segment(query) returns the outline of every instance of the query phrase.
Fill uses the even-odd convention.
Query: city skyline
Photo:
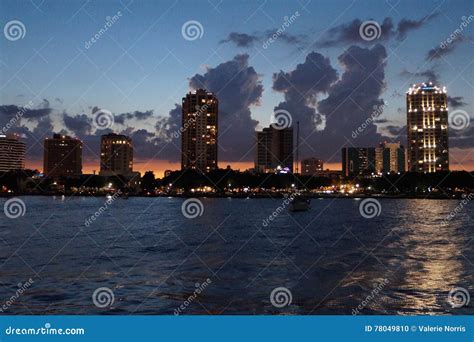
[[[203,341],[231,339],[237,341],[324,341],[461,340],[474,337],[474,0],[0,0],[0,151],[0,291],[0,341],[55,336],[87,341]],[[209,320],[209,329],[193,318]]]
[[[86,174],[99,169],[96,152],[99,148],[101,135],[113,132],[130,136],[136,144],[134,168],[138,171],[154,170],[159,176],[167,169],[179,169],[180,138],[168,137],[181,126],[181,95],[202,87],[214,92],[220,100],[219,166],[244,170],[253,166],[255,152],[251,151],[254,134],[271,123],[272,114],[277,110],[287,110],[295,121],[301,121],[301,159],[315,157],[323,159],[327,169],[341,169],[340,150],[349,140],[354,146],[374,146],[383,141],[400,141],[405,145],[405,91],[415,83],[431,81],[447,86],[449,109],[472,113],[472,43],[469,37],[472,29],[469,1],[458,1],[456,7],[440,2],[422,8],[407,1],[400,2],[396,8],[387,3],[376,4],[368,9],[365,3],[324,3],[325,16],[312,1],[259,7],[251,2],[240,6],[236,16],[235,5],[227,1],[215,6],[207,2],[197,9],[183,1],[171,4],[74,3],[69,9],[50,2],[36,7],[32,4],[5,1],[9,11],[1,11],[2,24],[19,19],[25,26],[25,37],[14,41],[2,37],[0,70],[6,81],[1,88],[0,125],[5,126],[23,104],[29,107],[9,131],[21,134],[28,144],[27,167],[41,169],[41,140],[54,132],[77,137],[84,142],[83,170]],[[450,132],[451,170],[474,169],[472,129],[471,125],[464,130]],[[378,37],[366,39],[359,34],[361,23],[374,20],[381,27]],[[100,131],[94,124],[94,114],[100,111],[109,112],[115,123]],[[371,116],[374,105],[383,108],[356,139],[351,135]],[[205,20],[208,12],[233,13],[235,19],[229,22],[221,15],[213,21]],[[186,36],[185,23],[199,22],[197,38]],[[45,24],[41,19],[51,15],[62,18],[61,22]],[[167,14],[153,20],[148,13],[155,11]],[[268,20],[257,20],[253,13],[263,13]],[[456,31],[460,26],[463,32],[459,35]],[[77,31],[77,24],[86,29]]]
[[[448,132],[450,124],[448,119],[447,94],[445,87],[441,88],[431,82],[415,84],[407,91],[407,119],[406,132],[408,149],[404,148],[401,142],[380,142],[378,147],[342,146],[341,167],[336,170],[327,168],[326,170],[341,171],[344,176],[386,172],[404,172],[408,171],[423,172],[449,171],[449,161]],[[207,172],[218,169],[218,99],[213,93],[203,89],[189,92],[182,99],[181,127],[170,135],[181,138],[181,170],[195,169],[201,172]],[[261,173],[278,172],[292,172],[300,166],[296,157],[299,142],[294,141],[294,127],[290,113],[283,110],[274,112],[274,124],[255,132],[256,142],[254,166],[245,169]],[[82,172],[82,140],[54,132],[53,138],[46,137],[44,141],[43,174],[53,177],[96,173],[96,168],[91,172]],[[122,134],[109,133],[101,135],[99,174],[103,176],[121,175],[129,176],[156,170],[134,170],[133,145],[131,137]],[[23,144],[16,135],[4,136],[5,144]],[[95,114],[100,116],[99,121],[110,119],[108,111],[96,110]],[[301,161],[301,171],[305,161],[316,160],[323,165],[324,161],[312,156]],[[459,118],[454,118],[452,124],[456,130]],[[24,169],[25,159],[23,150],[21,160]],[[19,162],[6,160],[3,162],[13,164]]]

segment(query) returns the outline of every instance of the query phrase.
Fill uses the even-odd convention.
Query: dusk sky
[[[216,93],[220,103],[219,120],[219,167],[230,165],[243,169],[253,166],[255,130],[269,125],[276,108],[290,112],[293,123],[299,120],[301,129],[301,157],[318,157],[324,160],[329,168],[339,169],[341,146],[374,146],[384,140],[400,141],[406,146],[405,93],[412,84],[430,81],[446,87],[449,97],[449,111],[459,110],[473,117],[474,101],[474,4],[473,0],[437,1],[314,1],[306,0],[284,1],[126,1],[58,1],[0,0],[0,20],[2,28],[15,19],[24,25],[24,38],[8,39],[5,31],[0,40],[0,73],[1,77],[0,126],[4,126],[19,110],[18,106],[32,105],[7,133],[20,133],[28,147],[27,167],[42,169],[42,140],[55,132],[80,137],[84,142],[84,173],[99,169],[98,160],[100,135],[110,132],[129,134],[134,141],[135,167],[138,171],[154,170],[160,176],[165,168],[178,169],[180,157],[180,137],[172,137],[181,124],[181,98],[190,90],[203,87]],[[450,168],[474,170],[474,124],[460,130],[450,129]],[[92,116],[99,108],[114,113],[114,124],[105,130],[97,129]],[[380,26],[380,36],[372,40],[363,40],[359,31],[362,23],[371,20]],[[376,107],[382,107],[384,111],[355,138],[351,134],[370,117]],[[183,36],[182,27],[190,21],[197,21],[198,37]],[[461,26],[463,31],[452,42],[442,45]],[[267,40],[283,27],[273,43]],[[108,20],[111,24],[103,34],[99,34]],[[96,33],[100,38],[91,43]]]

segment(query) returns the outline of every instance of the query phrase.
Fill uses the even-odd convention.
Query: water
[[[104,198],[22,197],[27,210],[23,217],[12,219],[0,215],[0,309],[7,302],[4,314],[173,314],[179,307],[182,314],[352,314],[359,305],[360,314],[474,314],[473,303],[455,309],[447,302],[449,290],[461,286],[473,294],[474,256],[473,203],[467,203],[446,225],[441,221],[461,203],[453,200],[379,199],[382,209],[380,215],[370,219],[361,217],[359,210],[360,199],[313,199],[311,211],[292,214],[282,207],[282,199],[258,199],[202,198],[204,212],[194,220],[184,217],[181,210],[184,198],[141,198],[117,199],[87,227],[83,223],[104,205]],[[95,306],[92,299],[93,292],[100,287],[110,288],[114,295],[113,305],[103,308]],[[286,287],[291,293],[292,303],[280,308],[272,305],[270,294],[277,287]],[[24,284],[30,277],[33,281],[32,285],[12,301],[20,283]],[[194,297],[197,284],[203,290]],[[264,223],[274,212],[275,218]],[[0,199],[0,206],[4,207],[5,199]],[[289,297],[279,296],[284,302]]]

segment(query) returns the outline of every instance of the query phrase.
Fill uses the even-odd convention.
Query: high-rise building
[[[194,92],[190,92],[182,100],[182,146],[181,161],[182,169],[194,169],[203,172],[207,172],[218,168],[218,100],[213,93],[202,89],[199,89]]]
[[[58,134],[54,134],[52,138],[46,138],[44,141],[44,160],[43,158],[44,167],[43,171],[46,177],[64,177],[80,175],[82,174],[82,141],[72,137]]]
[[[271,126],[267,128],[264,128],[262,131],[256,132],[257,138],[257,153],[255,167],[258,172],[273,172],[278,171],[289,172],[293,172],[293,152],[294,148],[293,143],[293,128],[278,129]]]
[[[448,126],[448,117],[447,96],[446,89],[437,87],[430,82],[429,84],[424,83],[412,86],[407,93],[406,97],[407,115],[408,164],[410,171],[419,172],[449,171]]]
[[[364,148],[346,147],[342,149],[342,166],[343,176],[349,177],[350,176],[368,175],[375,172],[375,148]]]
[[[17,136],[13,135],[0,135],[0,172],[3,172],[20,169],[24,169],[25,165],[25,156],[26,150],[25,143],[19,140]]]
[[[101,139],[100,174],[102,176],[112,176],[116,175],[129,176],[133,176],[133,154],[132,139],[128,136],[111,133],[110,134],[102,135]]]
[[[303,159],[301,163],[301,173],[302,175],[311,176],[320,174],[323,169],[323,161],[319,159],[315,158],[309,158],[307,159]]]
[[[375,168],[376,172],[380,173],[397,172],[402,172],[406,171],[405,166],[405,149],[398,143],[392,143],[384,142],[379,145],[375,150]]]

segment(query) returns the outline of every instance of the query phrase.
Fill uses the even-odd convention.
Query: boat
[[[289,210],[293,212],[304,211],[308,211],[310,208],[310,199],[303,196],[297,196],[290,199]]]

